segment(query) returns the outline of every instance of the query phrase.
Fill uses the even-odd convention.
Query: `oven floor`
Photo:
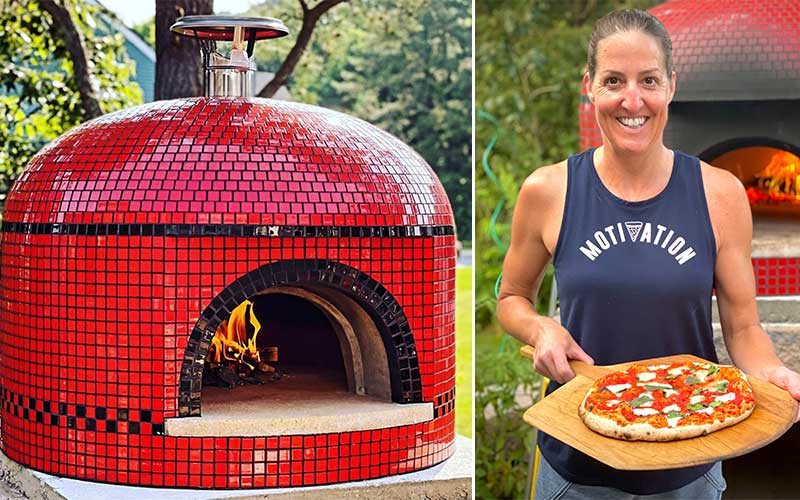
[[[325,374],[305,372],[294,370],[279,380],[259,385],[250,385],[230,389],[218,387],[204,387],[202,393],[202,416],[165,419],[165,431],[167,435],[178,436],[270,436],[327,433],[374,429],[425,422],[433,419],[433,403],[399,404],[348,393],[344,384]]]

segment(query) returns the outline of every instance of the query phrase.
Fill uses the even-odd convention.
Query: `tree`
[[[348,54],[348,58],[331,85],[341,106],[398,136],[420,153],[439,175],[453,206],[459,238],[471,242],[471,33],[470,2],[466,0],[419,0],[410,14],[396,7],[366,25],[366,30],[361,36],[362,42]]]
[[[80,32],[72,21],[70,13],[68,9],[52,0],[39,0],[40,7],[50,15],[53,20],[56,31],[60,34],[73,66],[75,80],[85,118],[90,119],[100,116],[100,107],[90,80],[86,51]]]
[[[104,11],[100,7],[74,2],[63,3],[54,1],[18,0],[0,3],[3,21],[0,25],[0,114],[3,118],[0,122],[0,203],[4,200],[11,184],[23,167],[43,145],[83,121],[105,113],[141,102],[141,90],[131,81],[133,64],[125,54],[122,37],[111,33],[103,18]]]
[[[155,31],[156,72],[154,96],[156,100],[200,96],[204,95],[203,82],[203,67],[199,41],[195,39],[182,36],[171,32],[170,28],[179,18],[189,15],[213,15],[213,0],[156,0]]]
[[[298,0],[302,10],[302,22],[301,27],[294,44],[292,48],[289,52],[272,80],[271,80],[257,96],[268,98],[272,97],[278,89],[286,83],[306,49],[311,40],[314,29],[321,16],[334,7],[339,4],[348,0],[323,0],[314,7],[310,9],[304,0]]]

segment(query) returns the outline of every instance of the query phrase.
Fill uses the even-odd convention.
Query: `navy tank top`
[[[612,194],[601,181],[593,162],[594,148],[569,158],[566,202],[558,241],[553,259],[560,300],[561,323],[599,366],[676,354],[692,354],[716,362],[711,316],[711,304],[716,248],[704,191],[699,160],[675,150],[671,177],[662,192],[649,200],[628,202]],[[579,484],[610,486],[637,495],[654,494],[679,488],[698,478],[710,469],[711,465],[662,471],[618,471],[540,432],[538,442],[542,453],[555,470],[568,480]],[[559,385],[552,381],[546,393],[552,393]]]

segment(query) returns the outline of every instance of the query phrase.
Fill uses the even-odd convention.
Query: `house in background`
[[[154,102],[155,71],[156,55],[154,49],[143,39],[138,34],[110,16],[106,16],[108,25],[123,35],[125,39],[124,46],[128,55],[135,62],[135,75],[133,79],[140,87],[142,91],[143,102]]]

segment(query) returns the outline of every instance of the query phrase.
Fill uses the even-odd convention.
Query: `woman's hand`
[[[769,369],[766,373],[768,381],[779,387],[788,391],[792,397],[796,400],[800,401],[800,374],[784,366],[781,366]],[[795,422],[800,421],[800,407],[798,407],[798,413]]]
[[[542,327],[536,343],[533,364],[534,370],[543,375],[559,383],[565,383],[576,376],[568,363],[569,359],[579,360],[594,365],[594,360],[577,344],[568,331],[555,321],[549,318],[543,318],[541,321]]]

